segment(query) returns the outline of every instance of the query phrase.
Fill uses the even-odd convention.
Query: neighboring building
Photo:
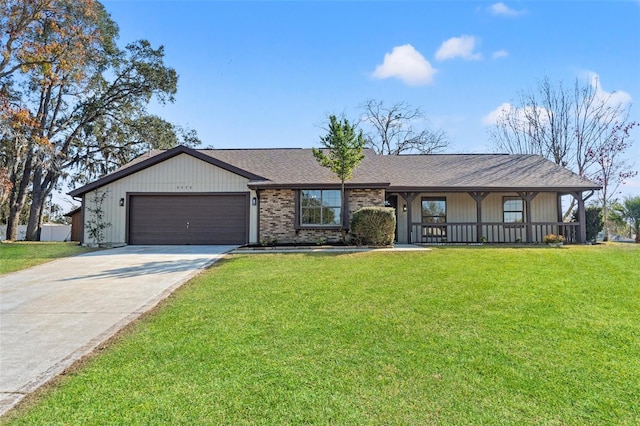
[[[63,216],[71,218],[71,224],[70,241],[82,241],[83,233],[82,211],[82,207],[77,207],[72,210]]]
[[[92,244],[87,231],[96,202],[96,192],[106,195],[101,207],[104,212],[104,242],[112,244],[213,244],[310,243],[339,240],[342,228],[347,228],[353,211],[366,206],[390,206],[396,209],[398,243],[485,242],[540,242],[547,233],[561,233],[570,242],[585,242],[584,219],[577,223],[562,223],[561,196],[571,195],[578,201],[579,217],[584,218],[584,202],[599,186],[539,156],[498,154],[460,154],[381,156],[368,149],[364,159],[346,184],[347,204],[341,207],[339,180],[327,169],[319,166],[310,149],[262,149],[196,150],[181,146],[165,151],[151,151],[103,178],[69,193],[82,200],[83,244]]]

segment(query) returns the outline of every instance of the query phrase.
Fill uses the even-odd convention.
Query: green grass
[[[640,424],[640,246],[609,245],[596,247],[532,248],[441,248],[428,252],[402,252],[339,254],[240,255],[225,261],[190,282],[158,309],[122,334],[113,344],[10,417],[8,424],[359,424]]]
[[[54,242],[2,242],[0,245],[0,275],[24,269],[57,259],[87,252],[92,250],[81,246],[73,242],[68,243]]]

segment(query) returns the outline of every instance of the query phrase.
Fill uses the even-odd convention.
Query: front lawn
[[[101,354],[65,377],[20,412],[11,414],[9,424],[372,424],[639,424],[640,416],[640,245],[549,248],[500,248],[482,247],[438,248],[428,252],[388,252],[341,254],[287,254],[237,255],[217,265],[179,290],[162,307],[132,326]]]
[[[81,246],[74,242],[65,243],[59,242],[2,242],[0,245],[0,275],[24,269],[59,258],[83,253],[92,250]]]

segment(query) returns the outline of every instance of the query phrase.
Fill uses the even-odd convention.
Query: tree
[[[582,84],[577,78],[571,90],[559,82],[554,84],[546,76],[535,89],[521,92],[516,105],[503,108],[495,123],[489,130],[489,136],[497,151],[524,154],[539,154],[562,166],[570,169],[581,176],[594,179],[598,174],[597,153],[611,146],[613,137],[620,134],[621,129],[630,129],[636,124],[627,122],[630,105],[617,101],[613,94],[604,95],[600,90],[597,78]],[[621,166],[621,152],[613,157],[615,167]],[[566,218],[574,207],[574,199],[563,218]]]
[[[597,205],[593,205],[585,208],[586,230],[586,241],[592,242],[596,241],[598,233],[602,230],[604,226],[603,213],[603,209]],[[574,209],[572,216],[572,222],[579,222],[578,211]]]
[[[640,196],[633,197],[626,197],[622,204],[617,203],[613,206],[610,218],[615,222],[620,223],[627,223],[632,229],[635,235],[635,243],[640,243]]]
[[[449,146],[449,142],[443,131],[432,131],[421,127],[417,128],[413,126],[425,123],[427,119],[419,108],[414,108],[403,101],[386,107],[383,101],[368,100],[361,107],[363,111],[361,122],[372,128],[366,135],[366,144],[378,154],[397,155],[411,153],[429,154],[440,152]]]
[[[4,102],[0,103],[0,125],[11,132],[3,132],[0,158],[13,159],[2,165],[9,170],[12,185],[8,221],[7,238],[15,238],[20,213],[29,193],[31,197],[26,238],[32,240],[38,239],[45,202],[49,194],[73,172],[78,181],[99,177],[131,159],[142,151],[154,146],[155,141],[162,145],[178,144],[178,132],[187,143],[194,143],[198,140],[193,132],[184,130],[146,112],[146,107],[153,98],[161,103],[173,101],[177,88],[177,72],[164,65],[164,47],[154,48],[145,40],[134,42],[121,49],[116,46],[117,27],[99,2],[91,0],[31,0],[24,2],[5,0],[0,9],[0,21],[17,30],[2,38],[1,86]],[[151,142],[142,140],[143,135],[155,137]]]
[[[618,188],[622,184],[627,180],[637,175],[637,171],[632,170],[632,166],[626,158],[626,152],[631,146],[629,139],[631,129],[639,124],[635,122],[623,124],[614,124],[610,133],[603,135],[603,139],[597,145],[597,147],[587,152],[588,158],[595,162],[595,170],[592,179],[602,186],[602,190],[599,192],[605,221],[603,231],[603,240],[608,242],[608,231],[607,224],[609,216],[609,206],[612,202]]]
[[[313,148],[312,151],[315,158],[322,166],[329,169],[340,179],[341,185],[341,205],[344,210],[346,204],[345,189],[345,182],[352,178],[353,172],[358,165],[364,158],[365,139],[361,130],[357,132],[355,126],[351,125],[347,119],[343,119],[339,120],[334,114],[329,117],[329,124],[328,133],[320,138],[322,145],[322,149]],[[343,229],[347,224],[343,222]],[[343,231],[343,240],[345,235]]]

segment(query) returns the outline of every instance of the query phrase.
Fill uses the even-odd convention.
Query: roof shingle
[[[365,150],[365,157],[355,170],[347,185],[387,187],[391,190],[458,191],[481,190],[534,190],[577,191],[599,189],[598,185],[538,155],[512,154],[441,154],[392,156],[375,154],[372,150]],[[147,166],[155,164],[154,159],[170,158],[166,155],[185,153],[203,159],[211,158],[211,163],[250,177],[252,187],[298,187],[306,185],[339,185],[339,179],[329,170],[323,167],[317,162],[310,149],[230,149],[194,150],[181,146],[168,151],[155,150],[143,155],[111,174],[93,183],[72,191],[71,195],[77,196]]]

